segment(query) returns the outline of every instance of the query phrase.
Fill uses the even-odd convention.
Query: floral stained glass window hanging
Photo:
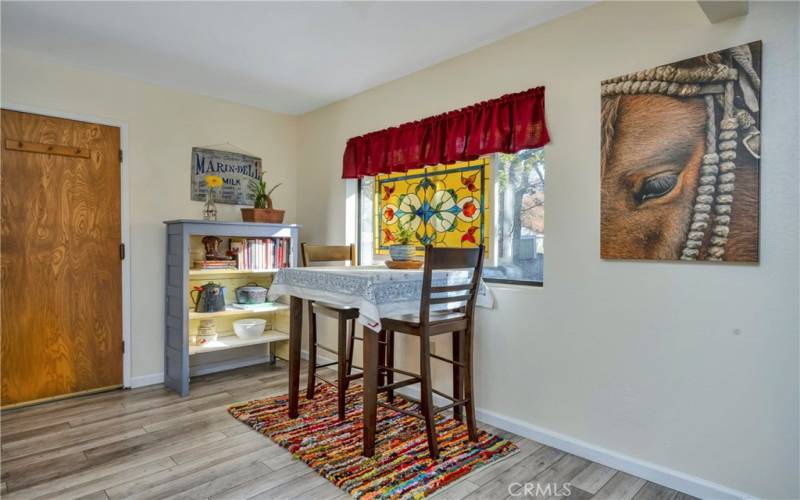
[[[397,234],[402,226],[414,230],[418,255],[424,254],[424,245],[430,244],[440,247],[475,247],[483,242],[488,252],[490,228],[489,194],[491,185],[489,177],[490,163],[487,157],[470,162],[461,162],[450,165],[442,165],[411,170],[403,173],[380,175],[375,178],[374,205],[374,248],[376,254],[388,254],[388,247],[395,243]]]

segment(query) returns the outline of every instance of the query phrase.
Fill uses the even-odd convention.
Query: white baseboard
[[[164,373],[155,373],[151,374],[131,377],[130,382],[130,388],[135,388],[142,387],[150,385],[159,384],[163,384],[164,380]]]
[[[569,436],[482,408],[476,408],[476,418],[480,421],[501,429],[569,453],[699,498],[712,499],[751,499],[755,496],[665,467],[644,461],[573,438]],[[397,391],[419,399],[419,389],[415,387],[407,387]],[[435,405],[443,405],[450,402],[434,394]]]
[[[190,376],[197,376],[259,364],[268,362],[267,358],[263,356],[251,356],[253,357],[242,358],[221,362],[207,364],[190,367]],[[164,383],[164,373],[155,373],[151,374],[131,377],[130,388],[135,388]]]

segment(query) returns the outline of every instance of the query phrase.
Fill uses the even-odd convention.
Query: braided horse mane
[[[752,54],[748,44],[679,62],[606,80],[601,83],[602,106],[601,111],[602,125],[601,176],[605,175],[612,148],[621,96],[628,95],[658,94],[675,97],[704,97],[706,111],[706,129],[705,148],[689,228],[680,255],[681,260],[696,260],[709,231],[711,231],[705,256],[707,260],[720,261],[724,256],[730,230],[731,208],[734,199],[736,159],[739,142],[739,130],[744,131],[743,144],[748,152],[757,160],[760,156],[760,134],[753,114],[759,111],[758,92],[761,86],[761,80],[754,68]]]

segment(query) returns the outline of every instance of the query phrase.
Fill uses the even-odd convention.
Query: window
[[[416,169],[405,172],[362,178],[360,182],[359,229],[361,263],[368,263],[385,258],[397,232],[404,227],[412,229],[416,237],[418,255],[424,254],[424,245],[459,247],[475,246],[483,242],[486,252],[483,277],[487,281],[540,285],[543,281],[544,239],[544,149],[522,150],[515,154],[491,154],[474,161]]]

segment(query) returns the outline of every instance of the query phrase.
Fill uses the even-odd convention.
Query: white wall
[[[201,218],[202,202],[191,202],[189,189],[191,148],[229,142],[262,158],[271,183],[284,182],[274,195],[276,206],[287,210],[286,222],[295,222],[296,160],[297,118],[209,98],[171,90],[107,74],[62,66],[34,55],[3,51],[1,103],[30,106],[123,122],[128,125],[128,144],[127,157],[130,197],[132,300],[132,376],[135,380],[157,382],[163,371],[164,264],[165,230],[161,221],[182,218]],[[220,220],[240,220],[237,206],[218,204]]]
[[[342,152],[349,137],[539,85],[547,86],[547,116],[553,142],[547,147],[546,226],[548,254],[543,288],[495,287],[497,310],[479,312],[477,359],[478,405],[484,409],[600,447],[747,493],[768,498],[798,498],[798,458],[798,328],[798,4],[751,2],[749,16],[712,26],[695,3],[602,3],[301,117],[299,142],[302,203],[296,206],[305,241],[343,243],[346,183],[340,180]],[[764,41],[761,216],[761,263],[757,265],[602,261],[599,256],[599,83],[603,79],[760,39]]]

